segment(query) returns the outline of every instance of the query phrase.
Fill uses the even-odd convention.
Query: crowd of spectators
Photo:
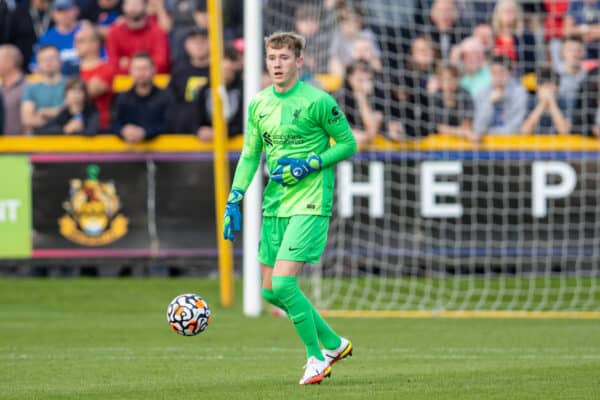
[[[11,2],[0,0],[0,135],[80,135],[117,134],[125,141],[133,143],[152,138],[160,134],[177,133],[197,134],[200,140],[212,141],[212,103],[209,85],[209,67],[208,22],[206,2],[201,0],[18,0]],[[239,8],[229,1],[228,24],[225,29],[226,46],[223,67],[229,104],[227,108],[230,134],[242,134],[243,122],[241,14]],[[114,92],[115,82],[122,77],[130,88]],[[157,74],[167,78],[168,85],[156,85]]]
[[[265,32],[294,29],[308,39],[302,78],[316,85],[328,86],[325,82],[341,82],[328,87],[346,113],[360,144],[368,145],[379,133],[392,140],[424,137],[433,133],[443,133],[478,143],[485,134],[577,134],[600,137],[599,85],[600,27],[600,0],[408,0],[400,2],[389,0],[290,0],[277,3],[278,17],[265,18]],[[166,133],[193,134],[203,141],[212,141],[212,105],[209,77],[210,57],[206,0],[0,0],[0,128],[3,135],[82,134],[114,133],[133,144]],[[227,95],[226,117],[230,136],[243,133],[243,71],[242,2],[225,1],[225,37],[223,69]],[[115,79],[127,75],[132,87],[117,94],[113,91]],[[156,86],[156,75],[167,75],[169,84]],[[263,0],[265,11],[275,8],[272,0]]]

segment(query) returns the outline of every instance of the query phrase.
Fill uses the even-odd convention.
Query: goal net
[[[542,0],[523,3],[484,1],[416,1],[373,0],[361,2],[268,0],[264,2],[263,19],[265,34],[280,30],[294,30],[308,36],[302,78],[332,93],[348,117],[360,143],[359,152],[352,160],[337,165],[335,206],[330,225],[328,245],[319,266],[306,269],[305,289],[321,310],[443,311],[600,311],[600,145],[587,135],[592,129],[585,116],[597,112],[597,92],[581,97],[582,88],[565,96],[579,107],[592,107],[586,111],[561,108],[574,135],[556,135],[557,127],[545,122],[534,123],[528,135],[521,135],[526,120],[536,105],[543,76],[556,84],[557,98],[561,68],[561,24],[568,10],[547,10]],[[506,68],[529,99],[511,112],[510,104],[495,108],[486,128],[477,127],[483,94],[493,82],[496,64]],[[455,96],[445,97],[451,79],[458,83]],[[512,125],[512,131],[493,130],[495,123]],[[518,123],[512,120],[526,107]],[[499,61],[510,59],[508,67]]]

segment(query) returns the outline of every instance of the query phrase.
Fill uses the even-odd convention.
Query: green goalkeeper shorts
[[[327,240],[329,221],[329,216],[307,215],[294,215],[296,216],[282,218],[276,217],[263,217],[261,236],[259,244],[258,259],[260,263],[273,268],[276,260],[282,260],[304,262],[312,264],[318,263],[325,247]]]

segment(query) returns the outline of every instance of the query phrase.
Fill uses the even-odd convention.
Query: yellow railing
[[[163,135],[146,142],[135,144],[130,144],[113,135],[102,135],[93,137],[71,136],[30,136],[26,137],[0,136],[0,153],[41,153],[114,152],[212,152],[214,146],[210,143],[201,142],[193,135]],[[576,135],[552,136],[485,136],[481,144],[474,144],[455,137],[443,135],[431,135],[421,140],[413,141],[393,142],[386,139],[382,136],[377,136],[372,145],[362,148],[362,150],[391,151],[462,151],[470,151],[477,150],[488,151],[511,150],[538,151],[600,151],[600,140]],[[244,138],[240,135],[228,140],[228,150],[233,151],[241,151]]]

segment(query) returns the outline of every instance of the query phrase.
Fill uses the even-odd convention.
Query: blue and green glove
[[[278,167],[271,173],[271,180],[275,181],[283,186],[290,186],[294,185],[311,173],[317,171],[321,170],[322,162],[321,158],[316,153],[310,153],[306,160],[291,158],[282,158],[277,161]]]
[[[234,232],[238,232],[241,230],[242,218],[239,204],[243,201],[244,192],[238,189],[232,189],[227,200],[223,222],[223,227],[224,239],[232,241],[234,240],[235,236]]]

